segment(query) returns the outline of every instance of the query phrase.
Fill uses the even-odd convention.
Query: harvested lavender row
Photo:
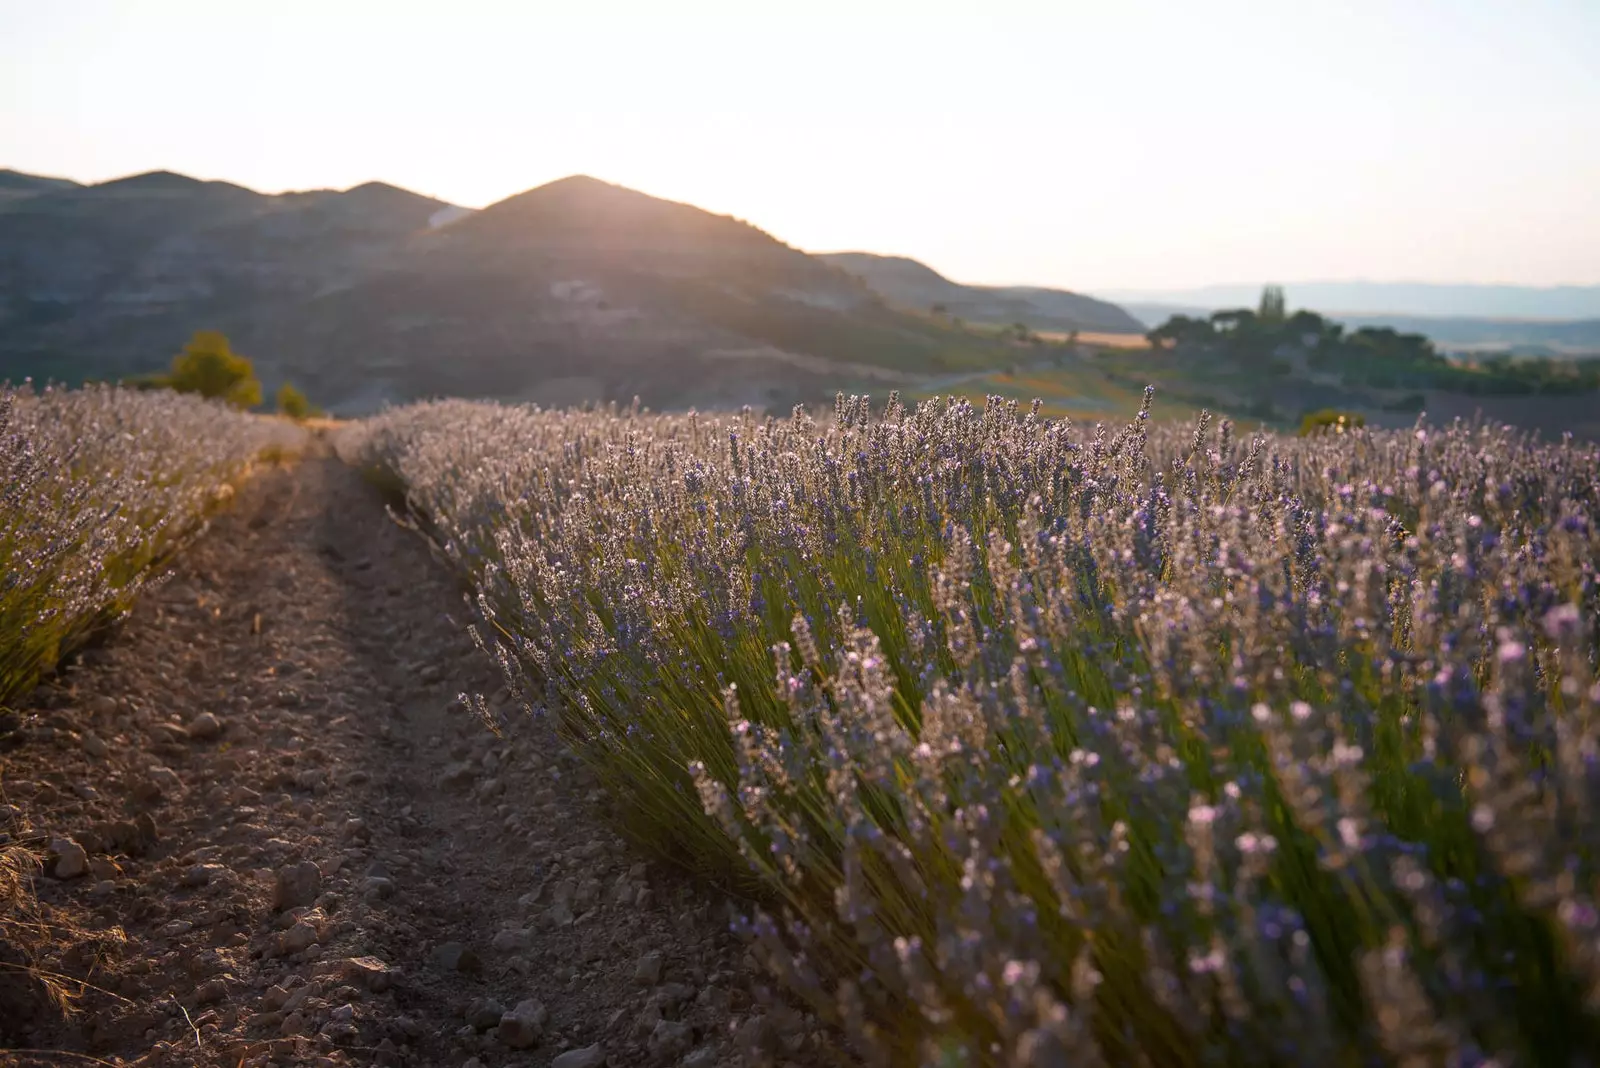
[[[288,447],[300,432],[284,424],[250,417],[189,396],[94,387],[77,390],[18,391],[0,385],[0,581],[0,703],[23,692],[89,628],[125,610],[142,585],[156,575],[157,565],[181,544],[252,460],[273,446]]]
[[[875,1062],[946,1064],[1586,1064],[1600,1046],[1600,831],[1595,826],[1600,449],[1473,425],[1238,440],[1230,426],[1150,427],[1147,412],[1117,434],[1083,433],[994,399],[982,411],[957,400],[870,414],[865,399],[840,400],[832,420],[536,410],[452,401],[397,409],[355,428],[341,444],[345,455],[403,486],[437,541],[478,589],[479,631],[513,676],[535,679],[571,742],[617,795],[640,841],[762,900],[748,931],[773,968]]]

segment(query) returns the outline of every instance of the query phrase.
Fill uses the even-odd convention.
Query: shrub
[[[290,383],[284,383],[276,393],[277,412],[297,421],[301,421],[320,414],[320,410],[311,405],[304,393]]]
[[[161,382],[167,387],[181,393],[194,393],[207,398],[221,400],[235,408],[248,409],[260,405],[262,398],[261,386],[248,359],[233,352],[226,337],[217,331],[197,331],[173,361],[170,372]]]
[[[1238,1065],[1571,1063],[1599,1045],[1600,952],[1596,613],[1600,606],[1600,450],[1473,425],[1236,441],[1230,424],[1150,428],[1146,412],[1120,432],[1083,435],[995,397],[981,410],[958,400],[870,415],[864,399],[839,400],[832,422],[520,409],[449,401],[387,412],[339,439],[341,452],[403,485],[437,542],[477,587],[478,634],[516,685],[535,680],[567,739],[620,799],[632,833],[667,857],[749,890],[763,904],[745,930],[771,967],[864,1050],[892,1063]]]
[[[1341,433],[1346,430],[1365,426],[1365,418],[1362,414],[1330,409],[1322,409],[1307,414],[1302,418],[1299,429],[1299,436],[1304,437],[1327,431]]]

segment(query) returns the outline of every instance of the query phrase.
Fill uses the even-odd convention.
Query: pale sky
[[[1354,278],[1540,284],[1600,284],[1600,0],[1042,0],[1038,2],[602,0],[412,3],[401,0],[0,0],[0,166],[93,181],[161,168],[268,190],[348,186],[374,178],[474,207],[569,174],[584,173],[743,218],[808,251],[856,249],[913,255],[960,281],[1059,285],[1084,290]]]

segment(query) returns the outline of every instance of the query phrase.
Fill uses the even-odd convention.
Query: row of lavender
[[[0,704],[25,691],[88,631],[125,611],[138,591],[159,573],[161,564],[198,529],[204,517],[253,460],[271,448],[288,446],[300,432],[285,424],[250,417],[188,395],[94,387],[74,391],[0,388],[0,685]]]
[[[832,419],[563,412],[446,401],[392,411],[351,430],[340,451],[396,485],[477,590],[478,632],[516,681],[527,680],[616,795],[640,840],[761,900],[749,933],[775,969],[874,1060],[942,1064],[1582,1064],[1600,1047],[1600,830],[1595,827],[1600,450],[1480,425],[1238,441],[1228,424],[1080,432],[997,400],[980,410],[957,400],[870,413],[865,400],[841,400]]]

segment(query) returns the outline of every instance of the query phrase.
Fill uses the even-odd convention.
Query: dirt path
[[[460,626],[461,594],[421,541],[389,520],[373,492],[334,460],[319,458],[261,476],[107,645],[36,694],[28,726],[0,743],[0,833],[53,851],[37,892],[55,940],[48,967],[94,984],[66,1024],[7,980],[0,991],[0,1050],[80,1051],[114,1064],[217,1065],[617,1066],[816,1060],[823,1039],[766,1001],[744,950],[728,933],[724,905],[628,850],[597,818],[598,792],[559,750],[546,725],[516,713],[498,738],[454,699],[462,691],[496,695],[500,683]],[[0,1051],[0,1064],[83,1064],[83,1058]]]

